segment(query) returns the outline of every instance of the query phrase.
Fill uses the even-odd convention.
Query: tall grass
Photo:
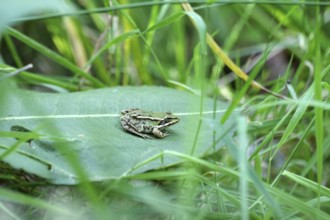
[[[82,1],[73,4],[76,10],[72,12],[29,16],[16,19],[17,23],[4,29],[0,50],[3,63],[0,67],[3,75],[32,62],[35,69],[23,72],[13,77],[17,84],[33,89],[42,88],[68,92],[118,86],[158,85],[196,92],[201,95],[200,102],[207,96],[232,103],[219,123],[223,123],[238,106],[244,109],[243,115],[238,118],[237,138],[231,139],[223,149],[203,158],[191,157],[197,146],[193,145],[191,156],[172,151],[165,151],[137,165],[132,170],[168,155],[182,159],[185,163],[173,167],[127,176],[114,180],[95,183],[88,181],[88,177],[78,159],[73,154],[69,159],[84,178],[79,186],[56,186],[44,182],[30,174],[18,174],[5,163],[1,163],[1,183],[4,187],[0,191],[0,217],[19,219],[40,218],[51,219],[56,217],[84,219],[126,218],[193,219],[225,219],[229,218],[254,219],[329,219],[330,206],[329,173],[329,106],[328,102],[330,58],[329,47],[329,2],[264,1],[201,1],[191,5],[177,1]],[[6,95],[0,94],[0,100],[4,100]],[[204,107],[200,103],[200,112]]]

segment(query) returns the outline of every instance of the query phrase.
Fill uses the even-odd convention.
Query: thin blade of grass
[[[314,33],[315,35],[314,44],[315,42],[315,55],[314,64],[315,68],[314,79],[314,86],[315,100],[322,102],[322,81],[321,46],[320,44],[321,40],[320,32],[322,25],[322,19],[320,9],[320,7],[315,7],[315,15],[317,16],[316,21]],[[318,197],[320,197],[321,190],[321,186],[323,179],[323,138],[324,134],[323,117],[323,109],[319,107],[315,107],[315,133],[316,143],[317,165],[317,181],[319,185],[318,192]],[[318,205],[320,208],[320,203]]]
[[[301,176],[286,170],[285,169],[282,175],[287,177],[296,182],[317,193],[318,193],[318,190],[320,190],[320,194],[329,198],[330,198],[330,189],[326,187],[321,185],[321,186],[317,183]]]
[[[109,41],[101,48],[90,58],[86,64],[86,66],[90,65],[93,61],[99,57],[102,53],[108,50],[108,48],[109,48],[115,44],[121,43],[122,42],[128,39],[135,37],[139,35],[139,30],[133,30],[116,37]]]
[[[240,198],[241,214],[241,220],[245,220],[249,219],[248,202],[248,165],[249,167],[248,161],[246,155],[247,155],[247,151],[249,140],[248,141],[247,130],[247,126],[246,119],[243,117],[239,117],[238,120],[238,126],[239,148],[239,157],[240,177],[240,194],[241,200]]]
[[[73,210],[69,210],[64,207],[56,206],[54,204],[50,204],[40,199],[28,196],[21,193],[14,192],[3,188],[0,188],[0,196],[1,200],[5,201],[9,201],[15,203],[32,206],[40,209],[52,211],[55,213],[59,214],[63,214],[74,217],[75,216],[77,217]]]
[[[283,135],[280,140],[276,147],[275,151],[274,151],[272,156],[271,156],[270,160],[274,159],[275,156],[278,151],[281,147],[287,140],[292,134],[293,130],[295,129],[302,118],[305,115],[306,111],[306,110],[309,106],[309,102],[312,101],[312,98],[314,94],[313,90],[309,89],[303,96],[298,103],[297,109],[296,110],[292,117],[283,134]]]
[[[44,46],[36,41],[25,35],[21,33],[20,32],[8,27],[6,30],[7,34],[14,37],[27,45],[32,48],[33,48],[42,54],[48,57],[59,64],[84,78],[85,78],[91,82],[94,86],[99,87],[104,87],[105,85],[97,79],[95,78],[91,75],[85,72],[78,67],[70,61],[58,54]]]

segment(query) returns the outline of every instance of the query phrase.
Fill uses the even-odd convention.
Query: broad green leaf
[[[0,85],[2,89],[0,96],[1,103],[0,116],[0,131],[9,131],[14,126],[19,126],[37,134],[38,139],[34,139],[30,144],[22,141],[17,148],[17,141],[14,137],[6,136],[0,138],[0,157],[4,154],[3,160],[12,166],[43,177],[54,183],[63,184],[73,184],[80,181],[77,166],[82,167],[88,180],[95,181],[119,178],[178,163],[181,159],[172,155],[165,154],[161,157],[155,157],[164,151],[168,150],[190,155],[199,120],[202,120],[202,126],[198,135],[196,149],[193,156],[201,157],[216,151],[231,140],[235,121],[235,114],[224,125],[220,125],[220,119],[228,105],[217,101],[217,112],[213,112],[214,104],[212,99],[205,99],[203,114],[198,113],[200,97],[189,93],[161,87],[117,87],[109,89],[100,89],[84,92],[54,94],[33,92],[7,86],[3,81]],[[167,130],[170,135],[162,139],[144,139],[123,131],[120,122],[120,110],[136,107],[151,111],[163,112],[170,111],[179,116],[180,122]],[[5,151],[14,151],[9,154]],[[79,165],[72,161],[78,161]],[[149,160],[153,157],[157,159]]]
[[[24,16],[35,14],[39,14],[47,12],[60,12],[58,11],[64,12],[69,10],[70,6],[65,1],[61,0],[44,1],[34,0],[1,0],[0,17],[0,34],[4,27],[18,20],[23,20]]]

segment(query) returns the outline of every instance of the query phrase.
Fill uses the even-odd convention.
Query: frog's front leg
[[[163,138],[169,135],[168,133],[164,132],[163,132],[156,127],[154,128],[153,128],[152,132],[154,136],[158,137],[159,138]]]

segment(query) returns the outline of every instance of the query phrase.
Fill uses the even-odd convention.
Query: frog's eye
[[[163,120],[162,120],[160,124],[163,125],[168,123],[172,121],[172,118],[168,117],[167,117]]]
[[[165,119],[161,121],[160,120],[159,125],[163,125],[169,122],[167,121],[169,120]]]

